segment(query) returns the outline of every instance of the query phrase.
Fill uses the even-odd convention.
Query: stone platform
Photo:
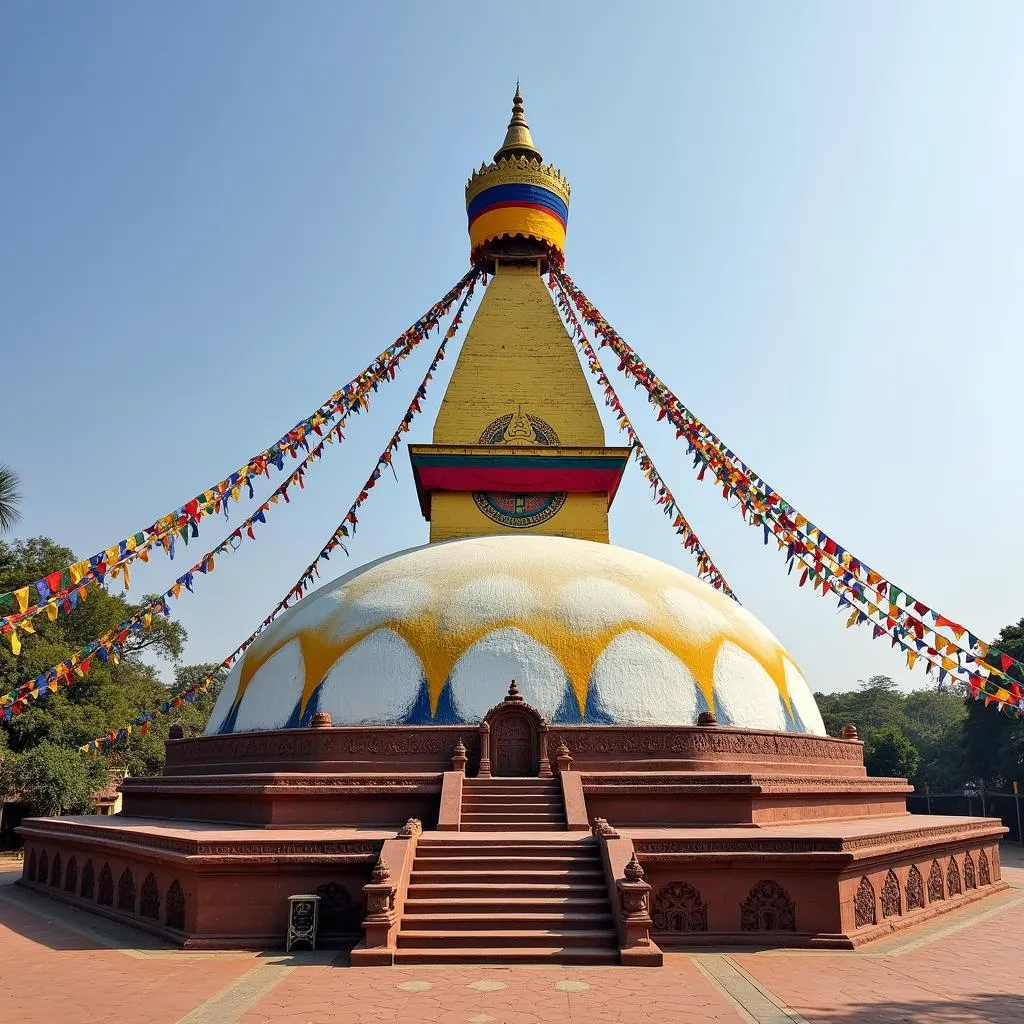
[[[26,820],[22,884],[189,947],[278,949],[284,941],[287,896],[304,891],[322,895],[321,938],[329,946],[353,947],[352,963],[661,963],[663,948],[707,945],[853,948],[1002,890],[998,840],[1006,830],[997,819],[910,816],[905,809],[906,781],[866,777],[859,741],[708,726],[687,728],[561,727],[554,736],[530,707],[513,701],[494,708],[480,727],[305,729],[170,741],[164,777],[125,781],[122,816]],[[529,725],[527,746],[518,727],[514,751],[503,747],[509,718]]]

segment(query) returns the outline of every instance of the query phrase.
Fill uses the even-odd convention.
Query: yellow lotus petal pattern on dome
[[[347,578],[339,589],[310,595],[255,642],[242,661],[234,706],[239,706],[253,677],[286,644],[297,638],[304,663],[304,680],[299,701],[301,713],[332,668],[351,649],[378,630],[390,630],[404,641],[418,658],[427,684],[431,716],[436,716],[441,695],[460,659],[492,632],[516,629],[550,652],[562,667],[575,697],[581,718],[585,714],[596,662],[615,639],[631,631],[646,636],[679,659],[693,677],[710,709],[716,708],[715,669],[723,645],[732,644],[760,666],[774,684],[790,718],[797,719],[787,683],[786,652],[765,628],[738,605],[676,568],[624,549],[561,538],[499,538],[465,540],[418,549],[389,558]],[[407,589],[414,580],[422,593],[415,606],[368,621],[350,621],[354,611],[387,589]],[[496,590],[489,599],[488,589],[496,578],[504,579],[506,591],[534,595],[519,614]],[[452,595],[472,587],[472,614],[452,608]],[[621,616],[607,606],[611,598],[604,584],[627,591],[633,599],[620,602]],[[325,602],[321,615],[297,614],[310,602]],[[585,606],[588,586],[601,605],[599,616]],[[577,612],[565,606],[563,594],[575,586]],[[680,614],[679,590],[687,595],[689,613]],[[388,687],[383,674],[378,685]]]

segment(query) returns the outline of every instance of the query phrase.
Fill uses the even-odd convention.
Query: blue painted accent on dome
[[[487,188],[474,198],[467,206],[467,214],[470,222],[490,209],[503,206],[525,206],[538,208],[554,214],[565,227],[568,217],[568,207],[561,197],[549,190],[542,187],[523,183],[504,183]]]

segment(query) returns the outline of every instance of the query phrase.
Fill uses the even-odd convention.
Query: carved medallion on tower
[[[477,508],[492,521],[513,529],[527,529],[550,520],[564,506],[567,492],[514,493],[474,491],[472,495]],[[560,443],[557,434],[546,421],[523,411],[520,405],[516,411],[504,415],[491,422],[480,435],[479,443],[485,445],[556,446]]]

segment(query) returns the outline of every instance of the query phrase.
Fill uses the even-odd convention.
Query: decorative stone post
[[[366,936],[365,943],[367,947],[387,947],[389,939],[389,934],[396,921],[395,899],[397,888],[391,881],[391,874],[389,866],[383,859],[379,859],[373,870],[370,882],[363,886],[363,890],[366,900],[367,913],[363,924]]]
[[[464,775],[468,759],[465,745],[460,737],[454,749],[451,761],[452,770],[459,772]]]
[[[397,834],[397,838],[418,838],[422,833],[423,829],[422,822],[418,819],[410,817]]]
[[[310,721],[310,728],[319,729],[331,728],[333,723],[330,714],[325,711],[318,711],[312,717]]]
[[[560,773],[571,770],[573,760],[570,751],[563,738],[560,738],[559,745],[556,750],[555,757],[559,772]]]
[[[854,725],[847,723],[842,729],[841,734],[841,738],[848,740],[855,740],[859,738],[858,730]]]
[[[539,767],[538,778],[553,778],[553,774],[547,750],[548,728],[547,722],[542,719],[539,729],[538,741],[539,751]]]
[[[717,719],[715,713],[711,711],[703,711],[698,715],[696,723],[698,727],[710,727],[717,726]]]
[[[650,928],[652,923],[649,913],[649,894],[652,887],[644,881],[644,872],[634,852],[623,871],[624,877],[617,880],[624,949],[651,947]]]
[[[490,724],[486,721],[482,721],[480,727],[480,757],[478,775],[479,778],[491,778],[490,743]]]

